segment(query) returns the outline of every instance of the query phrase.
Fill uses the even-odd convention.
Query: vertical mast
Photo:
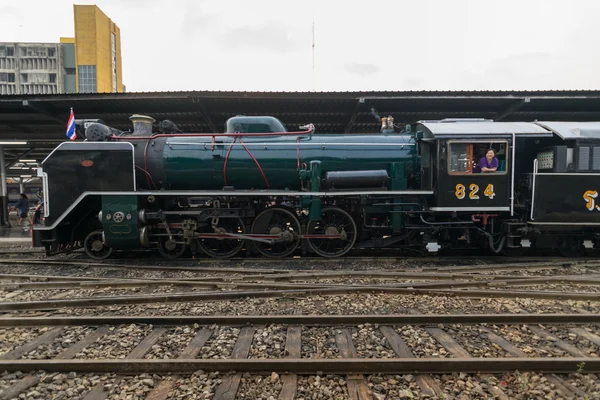
[[[312,90],[315,91],[315,27],[314,16],[313,14],[312,31]]]

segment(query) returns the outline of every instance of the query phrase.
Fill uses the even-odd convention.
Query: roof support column
[[[3,227],[10,227],[8,207],[8,197],[6,180],[7,180],[6,172],[6,168],[4,154],[4,148],[0,145],[0,177],[1,181],[0,190],[0,206],[1,204],[0,213],[0,225]]]

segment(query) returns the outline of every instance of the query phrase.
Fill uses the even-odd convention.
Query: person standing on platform
[[[31,226],[34,224],[28,214],[29,210],[29,201],[27,196],[24,192],[20,194],[21,198],[18,201],[16,207],[18,215],[18,220],[17,224],[20,226],[24,218],[28,221]]]

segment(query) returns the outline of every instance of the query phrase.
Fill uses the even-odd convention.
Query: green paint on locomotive
[[[416,170],[416,150],[414,136],[403,134],[374,134],[372,135],[321,135],[226,138],[217,138],[214,142],[212,137],[174,137],[167,140],[164,149],[165,188],[172,190],[219,190],[224,186],[233,186],[236,190],[259,189],[267,189],[267,183],[254,159],[258,162],[268,182],[270,189],[279,190],[285,189],[300,190],[301,186],[298,163],[301,169],[308,167],[312,161],[321,161],[321,180],[330,171],[386,170],[391,174],[391,163],[404,163],[407,174]]]
[[[138,213],[137,196],[131,195],[109,195],[102,195],[102,221],[106,246],[120,249],[131,248],[140,248],[140,237],[138,223]]]
[[[405,165],[402,163],[392,163],[391,174],[391,190],[397,191],[400,190],[405,190],[407,187],[407,180],[405,174]],[[391,225],[395,232],[401,232],[403,225],[403,220],[401,212],[402,208],[398,206],[393,206],[391,212],[392,212]],[[398,204],[403,200],[400,198],[394,198],[394,204]]]

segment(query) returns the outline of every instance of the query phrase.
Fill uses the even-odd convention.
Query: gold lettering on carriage
[[[598,196],[598,191],[594,190],[586,190],[583,195],[583,199],[585,200],[586,204],[585,206],[589,211],[600,210],[600,205],[596,205],[596,199]]]

